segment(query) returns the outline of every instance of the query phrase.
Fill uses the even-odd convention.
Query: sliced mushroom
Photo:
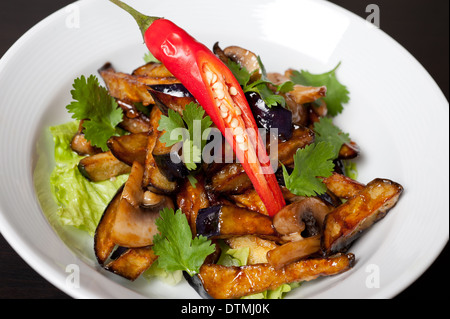
[[[158,233],[155,221],[159,216],[159,212],[165,207],[169,207],[173,208],[173,202],[167,197],[161,196],[158,204],[155,199],[150,207],[144,207],[144,198],[149,197],[144,195],[144,191],[142,187],[142,183],[144,171],[143,165],[138,162],[134,162],[129,178],[125,184],[117,210],[111,231],[111,238],[114,243],[123,247],[133,248],[149,246],[153,243],[153,236]]]
[[[250,74],[252,74],[251,78],[251,82],[258,80],[261,76],[261,72],[259,63],[256,54],[248,50],[238,46],[229,46],[223,50],[224,54],[229,58],[243,67],[245,67]]]
[[[300,240],[304,237],[309,237],[317,235],[321,233],[322,228],[325,217],[330,211],[329,207],[321,200],[313,197],[309,197],[297,202],[295,202],[285,207],[276,214],[273,220],[273,224],[278,233],[283,236],[283,239],[290,241]]]

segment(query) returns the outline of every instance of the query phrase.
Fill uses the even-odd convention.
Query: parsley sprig
[[[334,169],[334,165],[333,160],[335,155],[333,146],[328,142],[321,142],[311,144],[302,149],[298,149],[294,157],[294,169],[290,175],[284,165],[282,166],[284,179],[286,187],[294,194],[300,196],[307,196],[307,197],[319,195],[325,193],[327,189],[321,178],[321,177],[325,178],[331,176]]]
[[[193,238],[186,216],[178,209],[175,213],[173,209],[165,208],[160,213],[160,218],[156,219],[156,224],[160,233],[153,237],[153,251],[158,256],[158,266],[170,272],[178,270],[184,270],[192,276],[198,273],[201,266],[204,262],[207,256],[215,251],[215,247],[210,240],[203,236]]]
[[[72,114],[72,118],[78,120],[85,120],[83,123],[85,138],[94,146],[99,147],[104,151],[108,151],[107,141],[111,136],[120,135],[117,126],[123,119],[123,111],[118,105],[114,98],[110,96],[106,88],[100,86],[99,82],[96,76],[92,75],[87,78],[82,76],[74,80],[73,87],[71,93],[73,100],[66,108]]]
[[[286,106],[286,102],[283,96],[276,93],[284,93],[291,91],[293,89],[294,83],[290,81],[277,85],[273,84],[267,77],[267,73],[263,64],[260,57],[258,55],[258,61],[260,68],[261,78],[253,82],[250,82],[251,76],[259,70],[255,70],[252,74],[246,68],[235,62],[231,60],[228,61],[227,65],[234,75],[243,89],[244,93],[251,92],[255,92],[259,94],[269,108],[278,104],[284,107]],[[275,87],[276,94],[269,87],[269,85]]]
[[[347,87],[339,82],[337,78],[336,72],[341,64],[340,62],[335,68],[328,72],[321,74],[313,74],[309,72],[304,70],[298,71],[293,71],[291,76],[291,80],[296,84],[308,86],[327,86],[327,96],[322,99],[327,103],[328,112],[329,116],[335,116],[343,111],[343,104],[348,103],[350,99],[349,94]]]
[[[158,130],[166,132],[160,137],[160,141],[169,147],[181,142],[183,143],[183,156],[184,162],[187,168],[192,171],[196,170],[198,164],[201,160],[202,151],[206,144],[206,141],[202,137],[209,134],[210,128],[213,123],[210,117],[205,115],[205,110],[198,104],[192,102],[185,106],[182,116],[169,108],[168,116],[162,116],[159,122]]]

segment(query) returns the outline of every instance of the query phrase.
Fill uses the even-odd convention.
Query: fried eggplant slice
[[[132,134],[120,136],[114,136],[110,138],[107,142],[108,147],[112,153],[116,158],[130,166],[136,161],[144,166],[147,149],[148,133],[136,133]]]
[[[116,245],[111,236],[111,232],[112,228],[123,190],[123,185],[117,192],[105,210],[96,229],[94,237],[94,249],[95,255],[99,264],[103,265],[111,254],[113,250]]]
[[[118,258],[112,261],[105,266],[105,269],[110,271],[127,279],[131,281],[135,280],[145,271],[157,260],[158,256],[154,254],[152,247],[143,247],[141,248],[137,248],[129,249],[118,257]]]
[[[249,178],[241,164],[235,163],[233,164],[229,164],[221,169],[211,177],[211,181],[208,186],[209,189],[214,192],[232,194],[240,194],[253,187]]]
[[[107,63],[98,71],[103,79],[111,96],[117,99],[127,101],[134,103],[142,103],[146,105],[154,104],[154,101],[147,89],[148,85],[180,83],[175,77],[157,77],[137,76],[115,71],[111,64]]]
[[[261,237],[272,238],[278,238],[278,235],[273,226],[271,218],[253,211],[248,210],[234,206],[222,205],[219,205],[201,209],[198,213],[196,221],[197,235],[202,235],[208,238],[227,238],[233,236],[240,236],[253,234]]]
[[[365,185],[346,176],[338,173],[333,173],[330,177],[322,179],[324,183],[331,192],[339,198],[348,199],[356,195],[365,188]]]
[[[196,102],[196,99],[186,90],[182,84],[174,84],[172,85],[160,85],[148,88],[149,93],[151,94],[156,104],[165,115],[167,115],[169,108],[183,116],[186,105]]]
[[[234,195],[230,195],[230,199],[232,200],[239,206],[245,207],[247,209],[258,212],[259,213],[264,215],[268,215],[267,209],[266,208],[260,197],[257,192],[253,189],[250,189],[241,194]]]
[[[119,127],[133,134],[134,133],[150,133],[152,132],[152,128],[148,120],[149,119],[143,118],[145,117],[139,116],[134,118],[130,118],[125,116],[122,121],[123,122],[119,123]]]
[[[313,280],[321,276],[328,276],[340,274],[352,268],[355,262],[355,258],[353,254],[346,254],[327,258],[305,259],[288,265],[278,270],[267,264],[259,264],[237,267],[227,267],[215,264],[204,264],[200,269],[199,276],[207,293],[212,297],[216,299],[234,299],[268,290],[273,290],[284,284]]]
[[[394,207],[403,191],[403,187],[398,183],[385,179],[375,179],[366,186],[363,190],[327,215],[324,224],[324,231],[321,244],[323,254],[327,256],[331,255],[335,253],[345,251],[352,242],[358,238],[361,234],[375,223],[385,217],[389,210]]]
[[[132,72],[132,75],[138,76],[157,77],[173,77],[172,73],[169,71],[167,69],[162,63],[154,62],[150,62],[138,68]]]
[[[152,129],[152,133],[148,135],[147,146],[147,151],[145,160],[143,186],[156,193],[168,194],[172,194],[176,191],[178,187],[178,183],[175,181],[171,181],[163,174],[158,166],[154,157],[153,152],[156,146],[159,142],[159,138],[163,132],[158,131],[159,121],[162,115],[161,111],[155,107],[152,111],[150,115],[150,122]]]
[[[107,180],[114,177],[124,174],[128,174],[131,170],[131,166],[130,166],[116,158],[111,151],[107,151],[83,158],[78,164],[78,168],[81,174],[88,179],[93,182],[97,182]]]
[[[179,192],[177,194],[177,205],[186,216],[188,220],[192,233],[195,234],[197,233],[196,226],[196,221],[199,210],[206,208],[210,206],[208,195],[205,189],[204,178],[200,175],[194,176],[197,180],[195,187],[194,187],[189,180],[186,180],[181,187]]]
[[[289,242],[279,246],[274,249],[267,252],[267,257],[268,263],[276,269],[280,269],[285,266],[291,263],[310,256],[320,251],[321,246],[320,235],[316,235],[301,240]]]

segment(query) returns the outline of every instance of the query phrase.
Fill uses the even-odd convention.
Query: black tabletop
[[[380,28],[396,40],[415,56],[436,81],[448,99],[449,87],[449,0],[333,0],[333,2],[365,18],[371,13],[365,11],[369,4],[376,3],[380,11]],[[25,263],[0,235],[0,299],[45,299],[64,299],[69,297],[44,279]],[[13,1],[2,1],[0,13],[0,56],[2,56],[14,42],[35,24],[55,11],[73,2],[69,0],[42,0],[36,1],[17,0]],[[396,298],[423,298],[441,299],[449,295],[441,293],[441,287],[448,292],[447,282],[442,282],[449,267],[445,264],[448,260],[448,244],[441,255],[425,273],[411,286]]]

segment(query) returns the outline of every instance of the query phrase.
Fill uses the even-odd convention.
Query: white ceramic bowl
[[[387,217],[376,225],[351,248],[358,259],[355,267],[342,275],[316,280],[289,294],[287,298],[391,298],[403,290],[422,274],[440,253],[448,239],[449,113],[448,102],[430,76],[410,54],[385,34],[362,19],[326,1],[300,0],[230,0],[217,11],[217,2],[204,0],[186,1],[178,0],[160,1],[128,0],[129,4],[146,13],[171,19],[210,47],[218,40],[222,46],[240,45],[260,54],[268,70],[283,72],[286,68],[305,69],[317,74],[329,70],[342,60],[337,76],[351,91],[351,101],[336,119],[339,126],[350,134],[362,148],[362,157],[359,162],[360,182],[367,182],[377,177],[389,178],[402,184],[406,190],[399,203]],[[0,231],[10,244],[28,264],[55,286],[74,298],[200,298],[184,281],[174,288],[156,281],[149,283],[143,279],[131,283],[99,268],[93,255],[91,238],[82,232],[59,224],[47,181],[52,168],[52,143],[45,131],[48,126],[65,122],[71,119],[64,108],[71,101],[70,92],[73,79],[81,75],[97,74],[97,69],[109,60],[118,70],[129,72],[142,63],[142,57],[146,51],[135,23],[127,14],[107,1],[82,0],[53,14],[30,30],[0,60],[0,177]],[[33,177],[39,150],[48,159],[46,172]],[[80,274],[79,286],[75,285],[70,276],[75,266]],[[370,280],[375,270],[379,276],[379,288],[371,287]]]

